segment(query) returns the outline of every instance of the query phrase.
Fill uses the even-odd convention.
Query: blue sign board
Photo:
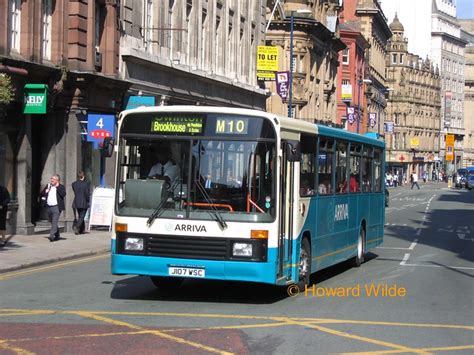
[[[99,148],[99,143],[103,142],[104,139],[108,137],[115,137],[115,115],[105,114],[88,114],[87,135],[87,141],[94,143],[94,148],[97,149]]]
[[[155,97],[153,96],[129,96],[128,99],[126,107],[127,110],[145,106],[146,107],[155,106]]]

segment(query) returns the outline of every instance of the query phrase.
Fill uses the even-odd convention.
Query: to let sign
[[[257,78],[260,80],[275,80],[275,75],[274,73],[278,71],[278,47],[274,46],[257,46]]]

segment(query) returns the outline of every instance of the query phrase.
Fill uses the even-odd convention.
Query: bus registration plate
[[[169,276],[180,277],[204,278],[205,276],[205,269],[203,268],[199,268],[179,267],[169,267]]]

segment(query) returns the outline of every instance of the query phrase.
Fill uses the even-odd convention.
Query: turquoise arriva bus
[[[382,243],[384,228],[384,142],[342,130],[253,110],[233,108],[192,106],[145,107],[126,111],[120,115],[117,140],[116,189],[116,202],[113,219],[112,252],[112,274],[148,275],[157,287],[175,287],[187,278],[246,281],[281,285],[298,284],[302,286],[309,283],[311,273],[352,258],[357,266],[363,262],[364,253]],[[162,152],[167,152],[172,173],[150,174]]]

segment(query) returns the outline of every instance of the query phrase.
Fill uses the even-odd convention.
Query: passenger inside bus
[[[320,179],[320,183],[318,186],[318,193],[322,195],[328,194],[331,193],[331,186],[329,177],[325,176],[327,175],[320,174],[319,179]]]
[[[351,174],[350,178],[349,189],[350,187],[350,192],[358,192],[360,191],[359,187],[359,183],[356,174]]]

